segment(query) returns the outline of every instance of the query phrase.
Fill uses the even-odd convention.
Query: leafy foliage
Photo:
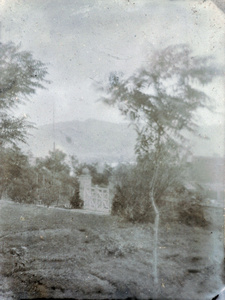
[[[115,195],[113,199],[112,208],[112,214],[121,216],[127,220],[133,222],[139,222],[154,221],[154,217],[151,212],[151,204],[149,203],[148,194],[146,190],[146,186],[145,181],[141,180],[143,173],[136,166],[122,165],[117,168],[114,173],[115,191]],[[147,190],[149,187],[147,184]],[[151,175],[149,171],[149,176]]]
[[[109,77],[109,81],[107,86],[100,89],[105,93],[102,99],[106,104],[117,106],[123,115],[127,117],[135,127],[138,134],[136,146],[136,152],[138,156],[152,151],[159,150],[159,145],[166,144],[171,145],[172,150],[179,142],[179,147],[185,141],[184,130],[190,131],[196,133],[198,128],[196,112],[197,108],[206,107],[211,109],[210,98],[198,88],[202,85],[210,83],[214,77],[220,74],[216,66],[212,64],[212,57],[195,57],[188,45],[177,45],[175,46],[170,46],[152,55],[149,64],[141,68],[134,74],[128,78],[119,78],[117,74],[112,73]]]
[[[172,45],[160,51],[153,53],[148,64],[139,69],[131,76],[127,78],[118,75],[118,73],[110,73],[108,85],[99,87],[103,94],[102,101],[107,104],[118,107],[122,115],[126,116],[137,132],[137,139],[135,149],[139,166],[143,173],[147,165],[151,172],[151,176],[147,177],[149,189],[145,187],[146,195],[152,204],[157,216],[158,214],[157,203],[160,198],[160,191],[168,190],[169,185],[174,186],[174,181],[170,178],[178,178],[177,173],[187,150],[187,141],[185,137],[185,131],[198,134],[198,123],[197,110],[202,107],[212,109],[211,105],[210,98],[206,93],[200,90],[200,87],[210,83],[214,77],[220,75],[220,71],[212,61],[212,57],[205,57],[195,56],[187,45]]]
[[[178,222],[184,224],[191,226],[207,227],[209,225],[209,221],[207,220],[206,219],[204,211],[204,207],[202,206],[203,200],[205,196],[204,191],[200,190],[196,188],[195,190],[189,191],[183,187],[182,189],[178,190],[177,191],[177,197],[179,197],[179,200],[176,205],[177,217]]]
[[[4,149],[2,147],[0,154],[1,165],[0,169],[1,195],[3,192],[7,192],[7,195],[13,200],[20,202],[24,201],[25,202],[33,202],[36,196],[35,193],[36,186],[37,188],[36,181],[36,175],[34,169],[29,165],[28,157],[21,152],[17,147],[13,147],[12,149],[8,148]]]
[[[45,168],[49,171],[55,173],[64,175],[68,175],[70,172],[70,168],[66,162],[66,154],[61,151],[57,149],[54,151],[49,151],[49,155],[44,158],[41,158],[37,159],[37,167],[41,169],[42,168],[44,167]]]
[[[205,217],[203,202],[205,198],[205,192],[201,187],[193,185],[189,187],[186,172],[188,167],[184,160],[176,165],[170,164],[169,168],[165,169],[163,165],[159,169],[159,179],[155,188],[155,199],[161,214],[161,223],[176,222],[191,226],[207,227],[208,223]],[[154,223],[154,218],[155,218],[152,204],[149,200],[149,196],[150,188],[149,181],[153,174],[154,169],[153,162],[145,158],[134,165],[126,165],[122,164],[118,166],[113,175],[113,181],[115,185],[115,193],[112,204],[112,214],[121,216],[128,221],[136,223],[136,222],[143,223],[149,222]]]
[[[0,147],[8,143],[13,144],[17,141],[25,142],[27,128],[32,125],[27,122],[25,117],[20,118],[12,115],[12,110],[20,104],[28,100],[31,95],[34,94],[37,88],[44,88],[44,84],[48,82],[45,78],[47,74],[46,66],[41,62],[33,58],[32,54],[26,51],[20,51],[20,47],[10,43],[4,44],[0,43]]]
[[[71,207],[75,209],[79,209],[82,208],[84,203],[83,200],[80,199],[79,186],[79,182],[77,179],[75,182],[75,188],[74,193],[70,199],[70,203]]]
[[[115,214],[122,216],[126,219],[133,222],[154,222],[154,214],[152,204],[149,200],[149,195],[151,190],[151,186],[149,183],[154,173],[154,155],[149,154],[144,157],[138,158],[136,165],[120,165],[114,172],[114,183],[116,187],[115,198],[114,196],[112,211]],[[167,160],[167,167],[165,170],[165,161],[160,161],[158,169],[158,177],[157,184],[154,189],[154,197],[159,207],[165,204],[165,198],[169,195],[178,196],[175,192],[177,187],[185,183],[186,177],[186,164],[184,160],[179,162],[174,159],[175,163],[173,163],[173,157],[165,151],[163,158],[163,160]]]
[[[70,198],[74,190],[75,184],[75,180],[70,174],[70,167],[66,161],[66,154],[61,151],[56,149],[55,151],[50,151],[48,156],[44,158],[37,159],[36,166],[36,171],[38,175],[39,193],[40,197],[45,204],[49,205],[53,202],[58,203],[60,199],[64,199],[64,202]]]
[[[37,159],[35,165],[30,165],[28,156],[22,153],[19,148],[16,147],[12,148],[0,148],[0,180],[1,194],[6,193],[14,201],[30,203],[37,203],[40,199],[44,205],[49,205],[53,203],[59,205],[64,205],[69,202],[73,194],[77,193],[79,186],[77,186],[77,178],[70,174],[70,168],[66,161],[66,155],[62,152],[58,150],[53,151],[45,158],[41,159]]]

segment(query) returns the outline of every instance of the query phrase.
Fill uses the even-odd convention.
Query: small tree
[[[72,178],[74,186],[74,190],[73,194],[70,198],[70,204],[71,208],[82,208],[83,206],[83,202],[80,198],[80,196],[79,189],[80,191],[79,177],[81,174],[82,170],[81,165],[77,157],[72,155],[71,157],[70,155],[70,163],[72,171]]]
[[[20,47],[10,43],[4,44],[0,43],[0,146],[3,146],[8,143],[13,144],[17,141],[25,142],[27,128],[32,125],[27,122],[25,117],[20,118],[12,115],[12,109],[16,108],[18,104],[23,103],[28,100],[31,95],[34,94],[37,88],[44,88],[44,84],[48,82],[45,78],[47,74],[46,66],[38,60],[34,59],[31,53],[24,51],[20,51]]]
[[[36,175],[33,167],[29,165],[28,157],[21,152],[20,149],[15,146],[12,149],[6,148],[7,149],[1,148],[0,155],[0,174],[1,192],[7,192],[7,194],[12,200],[20,202],[34,202],[35,198],[36,184]]]
[[[137,134],[137,140],[135,149],[138,159],[147,158],[152,162],[152,175],[149,179],[149,199],[155,213],[154,238],[154,266],[153,270],[155,290],[158,290],[158,235],[160,216],[160,212],[157,203],[157,189],[160,179],[160,169],[163,167],[166,171],[168,164],[178,164],[181,157],[183,147],[186,139],[183,131],[188,131],[193,133],[197,133],[198,125],[196,112],[198,108],[205,107],[210,109],[210,99],[203,91],[199,90],[200,86],[205,85],[211,82],[214,76],[219,74],[210,57],[203,57],[195,56],[187,45],[170,46],[156,53],[153,53],[148,65],[140,69],[133,75],[128,78],[119,78],[115,73],[110,74],[108,85],[99,88],[104,94],[102,100],[107,104],[117,106],[123,115],[125,115],[135,127]],[[165,150],[173,158],[175,153],[177,158],[173,161],[164,159]]]
[[[79,181],[77,179],[75,182],[75,187],[74,192],[70,199],[70,202],[71,208],[78,209],[83,208],[84,201],[83,203],[83,201],[80,197],[79,185]]]
[[[74,178],[70,174],[70,167],[66,161],[66,154],[61,151],[56,149],[55,151],[49,151],[49,155],[44,158],[37,159],[36,166],[37,173],[40,178],[39,187],[39,191],[44,202],[49,205],[53,202],[59,202],[59,198],[62,197],[68,200],[72,195],[72,191],[74,190],[75,184]]]

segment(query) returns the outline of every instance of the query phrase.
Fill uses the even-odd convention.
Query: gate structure
[[[80,197],[84,202],[84,209],[85,209],[98,212],[105,212],[110,213],[111,211],[111,202],[110,191],[109,187],[103,188],[96,186],[92,186],[92,179],[90,175],[81,175],[79,179],[80,185]]]

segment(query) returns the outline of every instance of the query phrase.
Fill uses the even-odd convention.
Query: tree
[[[177,164],[182,156],[184,145],[187,141],[185,137],[185,131],[191,132],[197,134],[198,130],[198,125],[197,110],[202,107],[211,109],[210,99],[205,92],[200,90],[200,87],[210,83],[214,77],[221,74],[212,62],[212,57],[205,57],[195,56],[187,45],[173,45],[152,54],[149,64],[141,68],[134,74],[127,78],[120,77],[115,73],[110,73],[108,85],[98,87],[104,94],[101,99],[104,103],[118,107],[122,115],[126,116],[134,126],[137,132],[137,139],[135,149],[138,159],[147,159],[152,162],[152,175],[149,179],[149,192],[148,197],[155,213],[154,238],[154,268],[153,273],[154,277],[155,291],[158,287],[158,235],[160,216],[160,212],[157,204],[157,188],[160,178],[160,168],[166,170],[168,165]],[[165,159],[165,151],[169,157],[169,159]],[[175,154],[178,159],[173,160]]]
[[[39,179],[39,191],[41,195],[42,199],[48,205],[55,201],[56,201],[58,206],[59,199],[62,195],[63,199],[71,197],[75,186],[75,182],[74,178],[70,174],[70,168],[66,161],[66,154],[61,151],[57,149],[53,151],[49,151],[49,155],[44,158],[37,159],[36,164],[36,168]]]
[[[49,151],[49,155],[44,158],[41,158],[37,159],[37,166],[40,168],[44,167],[46,168],[53,173],[58,174],[62,173],[64,175],[69,175],[70,171],[70,168],[66,162],[66,154],[63,152],[57,149],[53,151]]]
[[[12,115],[12,109],[16,108],[18,104],[23,103],[28,100],[31,95],[34,94],[37,88],[44,88],[44,84],[48,82],[45,78],[47,74],[46,66],[38,60],[35,60],[30,52],[24,51],[20,51],[20,47],[15,45],[11,42],[6,44],[0,43],[0,146],[4,146],[6,144],[15,144],[15,142],[20,141],[25,142],[25,140],[27,129],[31,124],[27,122],[25,117],[20,118]]]
[[[5,191],[9,197],[13,200],[21,202],[33,202],[35,198],[36,184],[36,175],[33,167],[29,164],[28,157],[22,153],[18,147],[14,146],[12,149],[6,148],[0,148],[0,196]]]

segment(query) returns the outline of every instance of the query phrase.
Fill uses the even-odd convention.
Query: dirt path
[[[223,278],[224,248],[224,242],[223,209],[214,207],[207,207],[206,210],[209,220],[211,220],[212,224],[206,231],[204,236],[201,233],[201,228],[192,228],[195,232],[195,236],[189,248],[189,253],[191,254],[193,262],[193,266],[190,265],[189,271],[191,270],[192,275],[188,281],[187,279],[184,289],[185,291],[183,295],[185,299],[194,299],[196,294],[190,291],[196,290],[194,291],[199,291],[199,295],[204,299],[204,289],[208,289],[208,293],[205,293],[208,299],[212,299],[224,286]],[[201,279],[200,282],[197,278],[199,273]],[[202,272],[198,273],[199,269]],[[199,282],[201,284],[199,287]]]
[[[11,283],[9,278],[2,275],[2,263],[4,260],[4,258],[2,254],[0,254],[0,299],[15,299],[15,298],[12,291],[11,287],[12,283]]]
[[[0,260],[2,268],[1,272],[0,299],[13,299],[13,292],[17,295],[17,299],[37,297],[42,298],[98,298],[119,298],[136,297],[140,299],[150,298],[153,293],[153,251],[152,247],[153,235],[153,229],[151,225],[134,225],[121,222],[118,218],[102,215],[89,214],[68,210],[38,207],[31,205],[21,205],[10,202],[0,202],[0,221],[1,237]],[[171,223],[160,226],[159,237],[159,280],[160,290],[159,299],[209,300],[216,295],[223,285],[220,277],[221,273],[221,262],[223,258],[223,233],[220,222],[220,211],[210,209],[209,217],[218,221],[206,230],[200,228]]]

